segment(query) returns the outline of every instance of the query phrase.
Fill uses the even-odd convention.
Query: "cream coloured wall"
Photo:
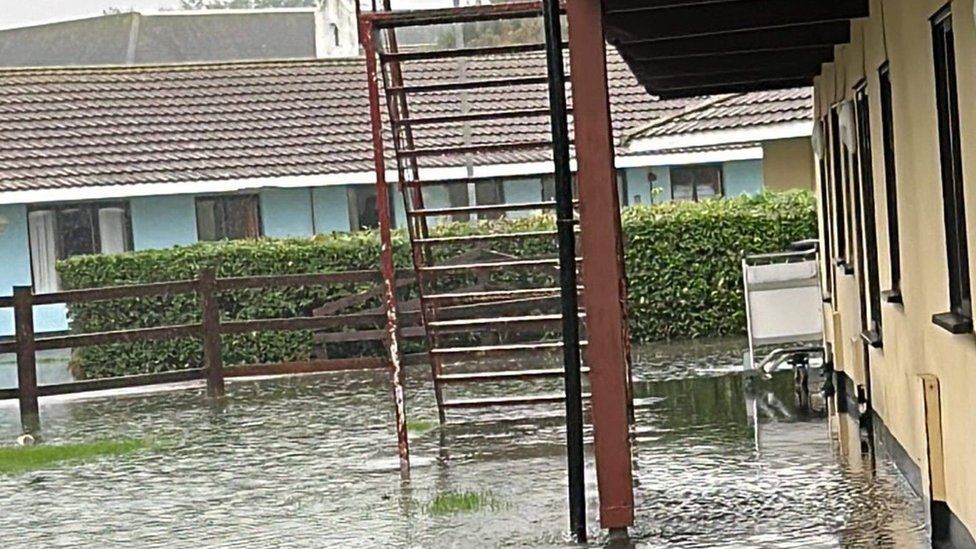
[[[972,465],[976,450],[976,335],[952,335],[931,323],[931,316],[949,309],[947,266],[944,234],[930,17],[945,5],[945,0],[882,0],[871,0],[871,18],[852,23],[852,43],[838,48],[835,63],[826,65],[816,83],[816,107],[818,117],[837,101],[854,97],[852,87],[866,76],[870,101],[876,210],[874,214],[879,236],[877,259],[880,269],[882,291],[890,286],[886,207],[877,68],[888,59],[892,84],[902,266],[903,305],[882,304],[884,348],[867,350],[870,363],[873,406],[888,428],[919,466],[926,484],[928,467],[920,374],[932,374],[941,381],[943,445],[948,506],[970,531],[976,535],[976,466]],[[970,62],[976,50],[976,25],[973,18],[973,0],[954,0],[953,14],[962,135],[970,262],[976,259],[976,65]],[[838,272],[835,292],[836,310],[841,314],[839,345],[843,347],[839,368],[850,372],[857,382],[864,383],[864,372],[855,371],[854,353],[863,351],[863,345],[851,342],[860,330],[858,291],[864,281],[860,273],[848,277]]]
[[[814,186],[814,160],[810,137],[783,139],[763,142],[763,179],[765,189],[773,191],[782,191],[794,189],[812,190]]]

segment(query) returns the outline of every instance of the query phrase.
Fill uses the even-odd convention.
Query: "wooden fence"
[[[330,273],[217,278],[213,269],[203,269],[195,280],[142,284],[35,294],[29,286],[15,287],[11,297],[0,297],[0,308],[14,308],[15,339],[0,343],[0,353],[16,353],[18,389],[0,389],[0,399],[18,399],[22,424],[26,432],[39,428],[38,397],[205,379],[208,396],[217,397],[224,395],[224,378],[263,375],[309,373],[344,370],[389,368],[391,357],[335,359],[321,359],[273,364],[250,364],[225,367],[222,360],[221,335],[271,331],[325,330],[331,328],[343,328],[347,330],[333,334],[322,334],[328,342],[380,340],[388,333],[375,327],[389,321],[385,311],[286,318],[221,321],[217,300],[217,293],[234,290],[358,283],[383,284],[381,271],[357,271]],[[46,350],[76,348],[97,345],[169,340],[188,337],[201,338],[203,345],[203,367],[166,372],[103,378],[41,386],[37,385],[36,352]],[[201,321],[196,323],[64,335],[48,336],[34,333],[33,306],[62,303],[73,304],[115,299],[174,296],[192,293],[200,295]]]

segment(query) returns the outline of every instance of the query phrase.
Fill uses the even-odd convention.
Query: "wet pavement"
[[[0,527],[4,547],[567,547],[563,433],[558,406],[454,413],[446,427],[411,436],[414,470],[410,482],[399,480],[388,383],[382,371],[231,382],[227,402],[215,408],[199,388],[114,398],[42,400],[42,432],[47,442],[76,442],[109,437],[155,437],[165,443],[159,450],[0,478]],[[847,420],[797,408],[790,372],[756,383],[742,377],[740,342],[662,345],[635,351],[637,526],[633,531],[633,547],[926,547],[925,510],[889,461],[862,453],[857,428]],[[411,421],[436,419],[433,395],[423,368],[410,370],[408,414]],[[494,506],[477,512],[438,514],[430,506],[438,494],[468,491],[491,495]],[[19,431],[14,403],[0,404],[0,441],[12,441]],[[589,455],[588,494],[594,546],[607,543],[598,533],[595,477]],[[559,388],[542,382],[535,390]],[[485,396],[473,389],[462,396]]]

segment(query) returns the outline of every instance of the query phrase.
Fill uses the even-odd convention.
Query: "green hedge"
[[[791,192],[704,202],[628,207],[623,214],[632,336],[635,341],[737,334],[745,330],[739,261],[743,253],[782,251],[790,242],[816,236],[815,202],[809,193]],[[109,256],[79,256],[57,264],[63,285],[71,289],[194,278],[202,267],[215,267],[219,277],[374,269],[378,261],[378,240],[373,232],[322,234],[314,238],[203,243],[165,250],[152,250]],[[91,378],[123,374],[154,372],[201,365],[202,350],[198,341],[191,339],[157,343],[120,344],[76,349],[72,364],[76,374]],[[130,299],[70,306],[71,330],[78,333],[199,321],[199,305],[194,295],[167,298]],[[219,295],[222,319],[245,319],[308,316],[317,305],[365,288],[361,285],[233,291]],[[307,332],[249,334],[224,337],[226,364],[308,359],[313,350],[312,335]],[[514,229],[522,231],[554,229],[554,219],[541,216],[525,219],[447,225],[436,228],[437,235],[471,234]],[[530,256],[555,252],[553,239],[534,242],[501,244],[492,249],[515,255]],[[518,287],[530,283],[555,283],[548,275],[534,275],[530,282],[525,275],[499,273],[492,283]],[[404,232],[393,234],[398,268],[410,269],[410,249]],[[370,353],[369,346],[337,346],[339,354]],[[471,281],[462,276],[444,280],[444,285],[458,287]],[[439,251],[444,258],[465,251],[460,247],[448,247]],[[409,299],[415,290],[408,287],[400,298]]]

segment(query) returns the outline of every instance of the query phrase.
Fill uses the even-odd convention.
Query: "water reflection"
[[[279,547],[567,547],[563,433],[559,407],[466,413],[466,421],[411,437],[414,467],[410,482],[398,479],[387,380],[381,371],[233,383],[223,407],[209,407],[202,388],[115,399],[47,401],[41,408],[46,441],[75,441],[101,437],[153,435],[169,441],[165,450],[0,479],[0,523],[7,547],[68,546]],[[791,374],[783,373],[766,382],[741,377],[741,345],[723,343],[639,349],[635,365],[637,522],[631,547],[801,547],[924,546],[924,511],[889,463],[862,454],[857,425],[796,408]],[[448,491],[490,492],[502,505],[476,513],[432,514],[430,501]],[[421,370],[413,370],[408,387],[410,419],[436,419],[432,391]],[[592,456],[588,456],[587,484],[592,531],[599,545],[607,543],[596,529],[597,500]],[[0,440],[11,441],[18,432],[16,408],[0,407]]]

